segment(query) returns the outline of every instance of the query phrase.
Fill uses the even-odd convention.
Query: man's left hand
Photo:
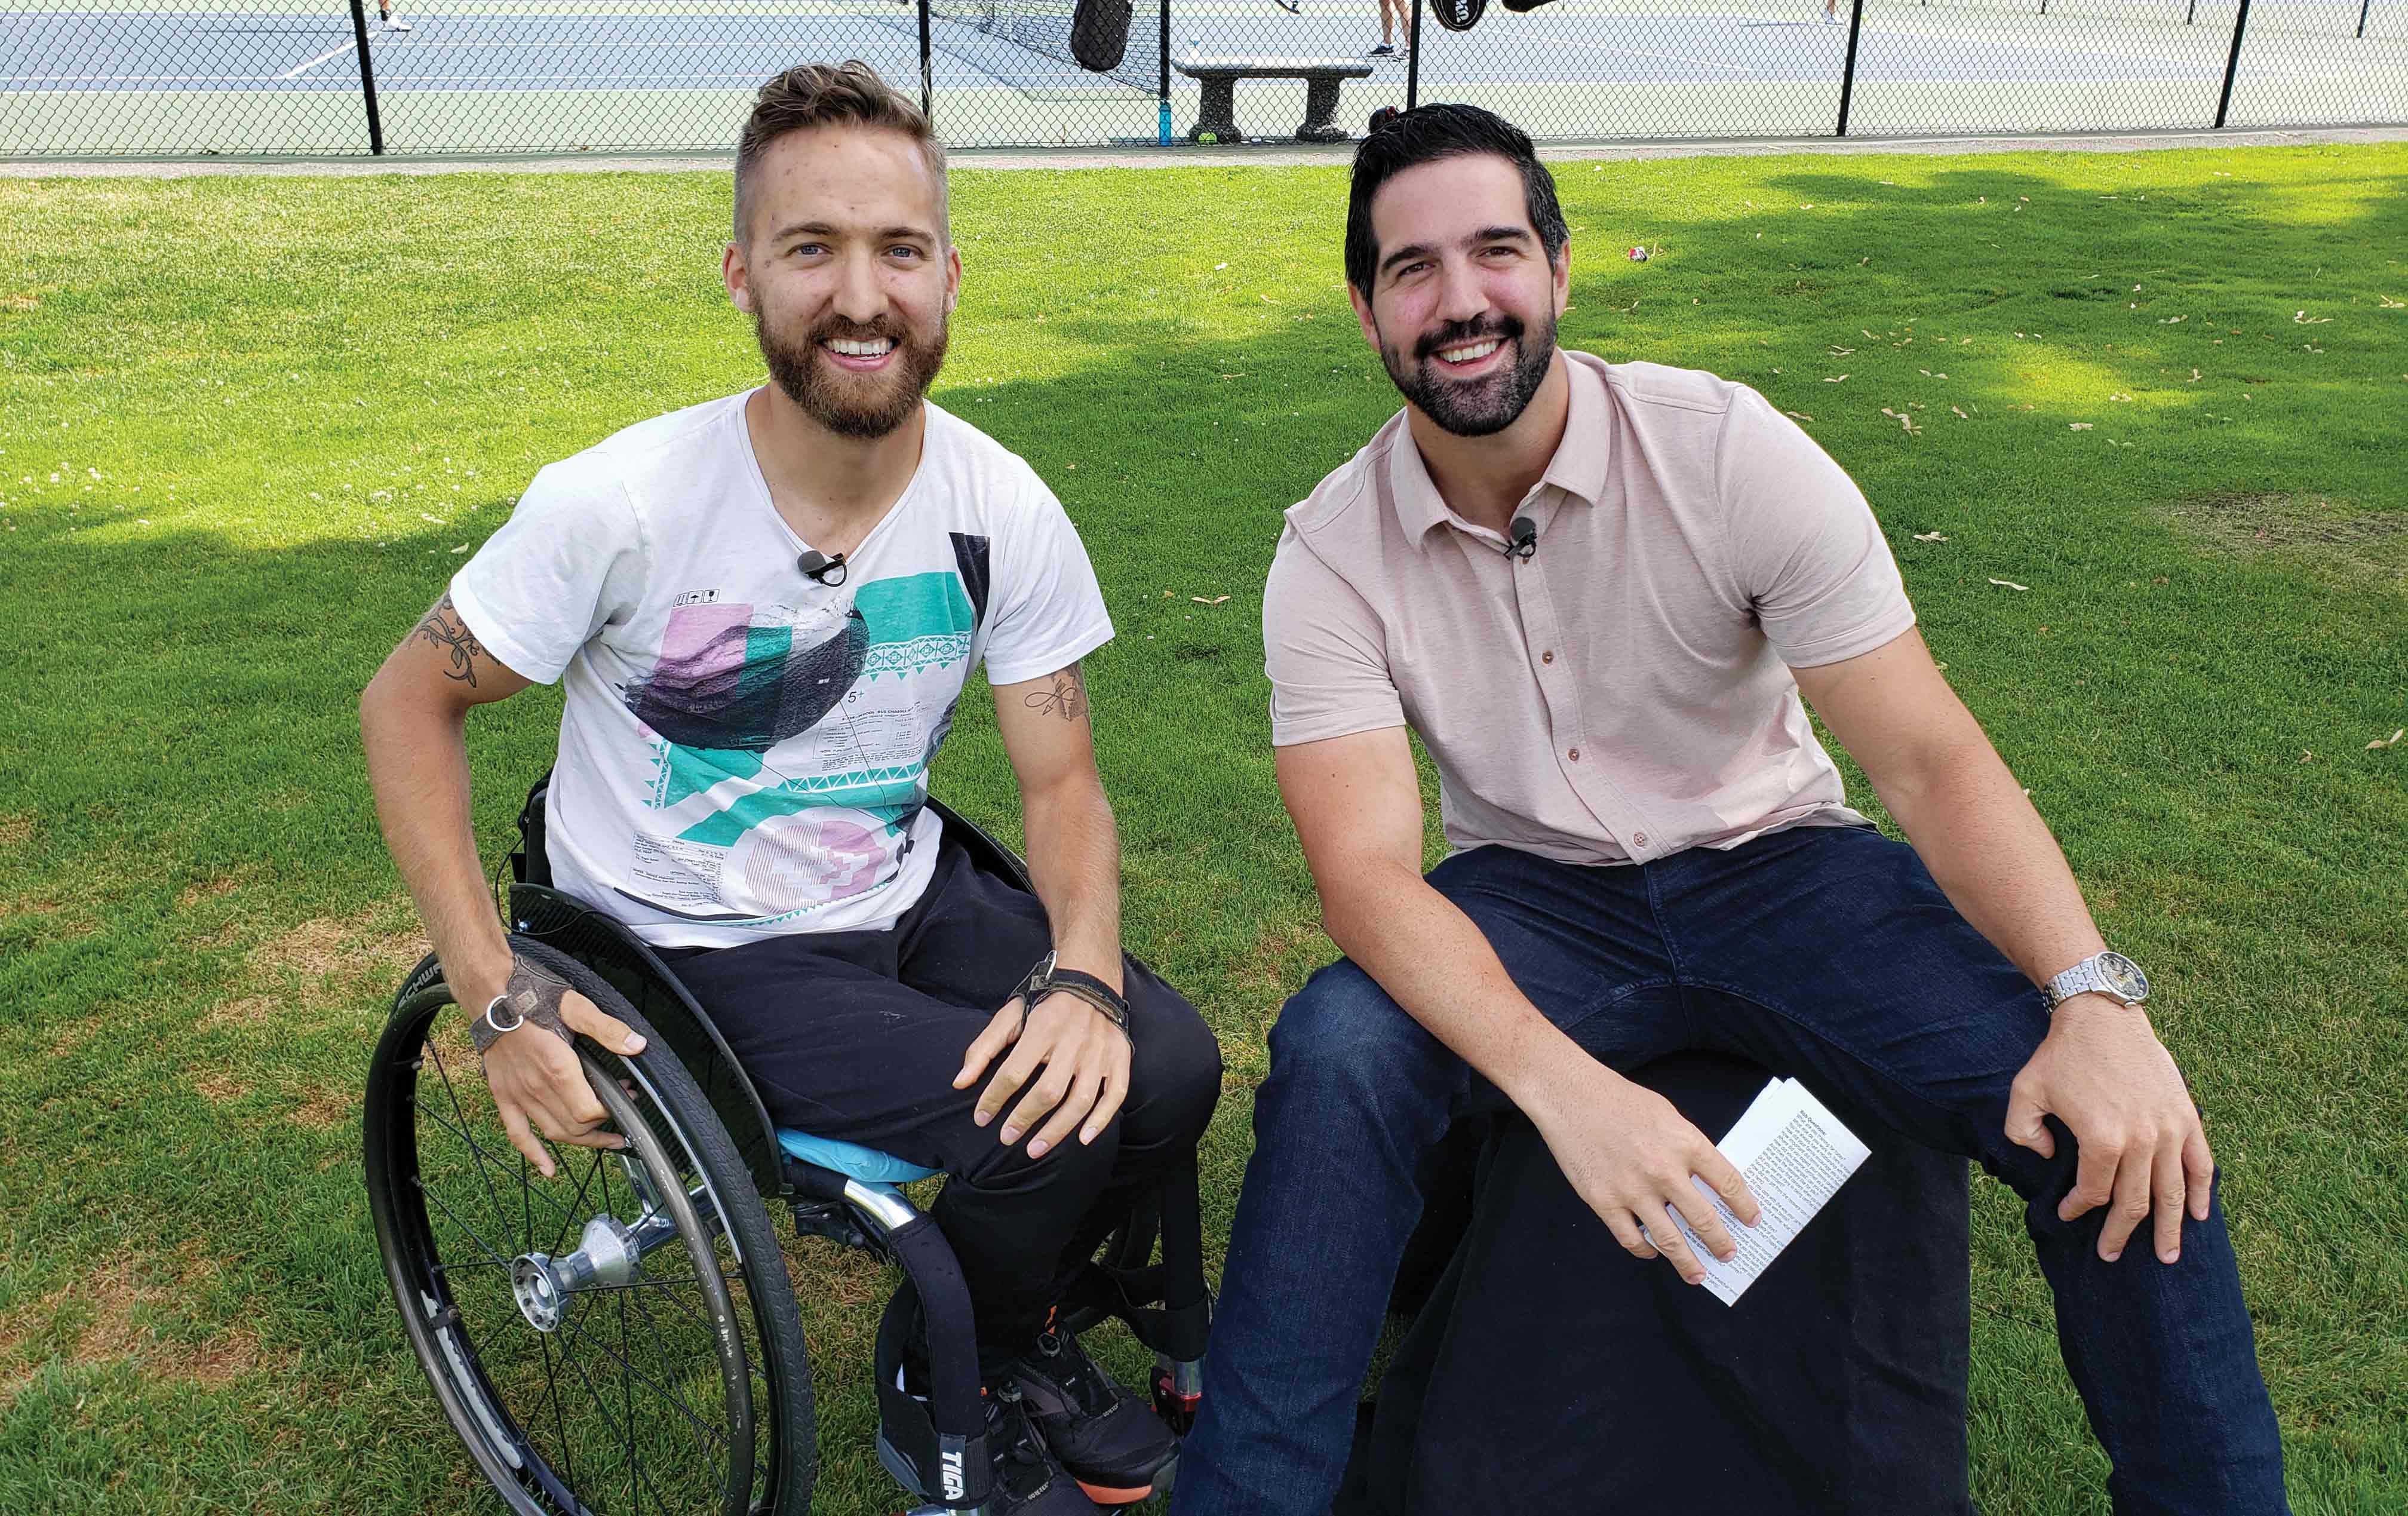
[[[2166,1264],[2177,1261],[2185,1207],[2195,1220],[2206,1220],[2214,1163],[2202,1124],[2175,1063],[2141,1011],[2092,993],[2070,998],[2057,1008],[2048,1036],[2013,1082],[2004,1128],[2010,1140],[2050,1158],[2056,1144],[2042,1117],[2052,1114],[2071,1131],[2080,1150],[2076,1183],[2058,1207],[2059,1220],[2070,1221],[2098,1206],[2111,1206],[2098,1245],[2101,1259],[2116,1262],[2138,1225],[2153,1215],[2157,1255]]]
[[[1056,992],[1044,998],[1023,1025],[1023,1000],[1014,996],[970,1046],[953,1088],[967,1089],[1008,1048],[1010,1052],[992,1076],[974,1111],[975,1123],[985,1127],[1026,1086],[1026,1092],[1004,1119],[999,1141],[1010,1147],[1042,1120],[1027,1147],[1030,1158],[1040,1158],[1076,1129],[1082,1144],[1092,1144],[1117,1114],[1128,1090],[1131,1051],[1128,1036],[1108,1018],[1078,996]]]

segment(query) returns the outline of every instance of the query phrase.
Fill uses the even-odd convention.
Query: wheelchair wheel
[[[630,1060],[578,1039],[588,1077],[627,1148],[615,1152],[555,1146],[556,1177],[548,1182],[510,1147],[486,1086],[466,1020],[430,957],[403,987],[375,1054],[366,1105],[366,1174],[382,1260],[411,1345],[452,1427],[510,1509],[524,1516],[603,1516],[619,1511],[702,1516],[800,1516],[809,1510],[816,1453],[807,1353],[783,1256],[750,1175],[698,1087],[626,1000],[581,965],[532,943],[514,943],[648,1039],[646,1051]]]

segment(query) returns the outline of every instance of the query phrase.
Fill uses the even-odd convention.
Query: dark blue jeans
[[[1580,868],[1491,845],[1448,859],[1429,879],[1480,927],[1524,993],[1585,1051],[1622,1069],[1684,1048],[1727,1051],[1800,1079],[1850,1125],[1976,1160],[2026,1200],[2026,1225],[2054,1293],[2062,1355],[2110,1460],[2114,1509],[2129,1516],[2259,1516],[2286,1511],[2277,1426],[2256,1362],[2253,1334],[2220,1210],[2184,1225],[2180,1261],[2169,1267],[2140,1245],[2111,1265],[2095,1255],[2102,1212],[2061,1223],[2055,1209],[2075,1179],[2074,1145],[2060,1126],[2054,1161],[2010,1143],[2002,1132],[2010,1084],[2048,1030],[2033,986],[1956,912],[1912,849],[1863,828],[1795,828],[1727,851],[1694,849],[1643,865]],[[1319,972],[1285,1007],[1270,1037],[1271,1071],[1255,1100],[1255,1141],[1234,1225],[1208,1363],[1203,1415],[1182,1456],[1173,1516],[1322,1516],[1344,1468],[1358,1395],[1404,1244],[1420,1212],[1417,1165],[1458,1117],[1502,1105],[1501,1095],[1422,1028],[1357,967],[1344,960]]]

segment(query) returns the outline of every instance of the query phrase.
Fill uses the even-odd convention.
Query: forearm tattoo
[[[476,687],[478,681],[477,659],[491,657],[459,616],[448,591],[415,628],[412,635],[449,651],[450,662],[446,676]]]
[[[1025,698],[1025,705],[1044,714],[1057,715],[1067,721],[1076,721],[1088,716],[1089,704],[1080,667],[1075,664],[1052,675],[1045,689],[1031,693]]]

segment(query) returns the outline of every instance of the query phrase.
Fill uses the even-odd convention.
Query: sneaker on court
[[[1016,1393],[1047,1446],[1096,1505],[1120,1506],[1144,1499],[1154,1492],[1156,1478],[1177,1454],[1177,1440],[1142,1398],[1111,1380],[1082,1350],[1075,1336],[1049,1327],[1034,1348],[1013,1362],[1000,1379],[1006,1391]]]
[[[984,1394],[985,1438],[992,1464],[992,1488],[986,1509],[994,1516],[1095,1516],[1096,1509],[1032,1424],[1020,1391],[1007,1384]]]
[[[383,27],[388,32],[409,32],[413,30],[412,24],[405,21],[388,17],[383,18]]]
[[[1379,58],[1395,56],[1397,50],[1390,44],[1383,42],[1369,50],[1367,56],[1374,58]]]

